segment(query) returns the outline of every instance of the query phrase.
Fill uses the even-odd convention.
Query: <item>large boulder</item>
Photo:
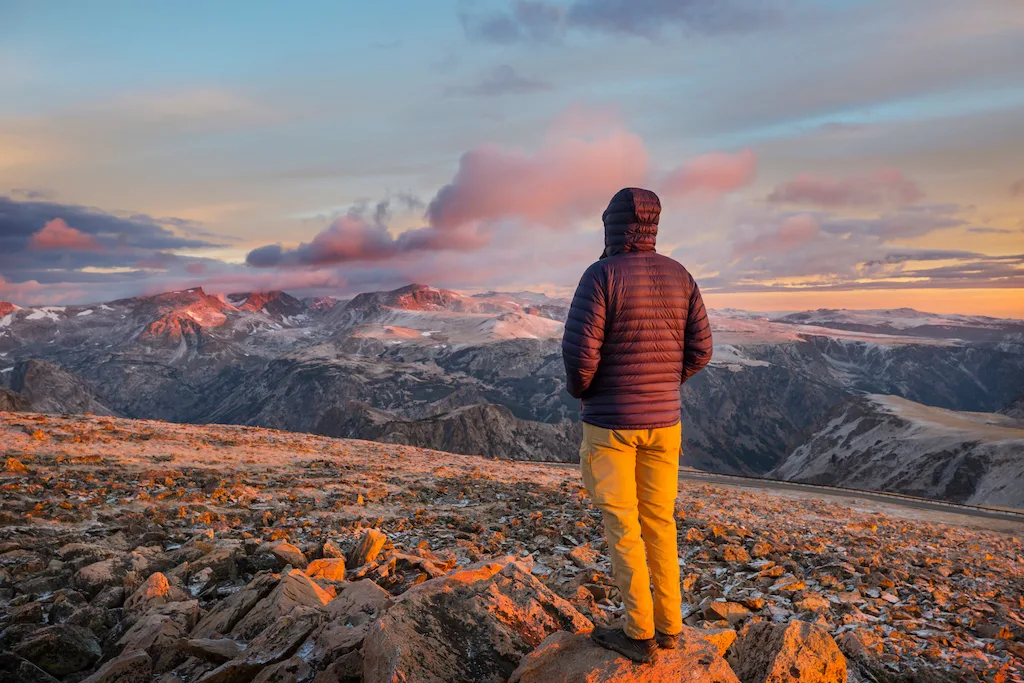
[[[371,580],[361,580],[344,586],[337,597],[326,606],[327,621],[310,636],[312,647],[304,656],[305,660],[319,669],[333,666],[336,672],[344,666],[349,677],[358,678],[361,672],[362,660],[358,656],[371,625],[393,604],[393,597]]]
[[[269,552],[277,559],[281,567],[290,566],[300,569],[305,569],[308,564],[308,560],[299,548],[289,543],[282,542],[271,547]]]
[[[310,666],[299,657],[295,656],[289,659],[270,666],[264,669],[253,679],[252,683],[296,683],[307,680],[311,671]]]
[[[203,617],[192,631],[192,637],[198,639],[210,638],[214,636],[227,634],[262,600],[269,595],[279,582],[278,576],[272,574],[264,573],[256,576],[246,587],[222,600]]]
[[[231,635],[242,640],[250,640],[264,631],[279,618],[287,615],[297,606],[321,609],[335,596],[326,592],[300,570],[294,569],[283,576],[275,588],[264,598],[257,603],[232,629]]]
[[[736,660],[735,671],[742,683],[785,683],[796,681],[803,683],[844,683],[848,680],[846,660],[836,643],[825,629],[815,624],[796,620],[783,625],[766,622],[753,623],[743,629],[736,643]]]
[[[325,613],[320,609],[296,605],[290,613],[277,619],[262,633],[252,641],[241,657],[225,662],[199,679],[199,683],[247,683],[268,666],[284,661],[291,657],[308,636],[323,620]]]
[[[0,650],[0,683],[57,683],[57,679],[47,673],[30,662],[10,652]]]
[[[684,628],[678,648],[673,650],[659,650],[651,665],[638,665],[615,653],[596,645],[587,634],[556,633],[549,637],[534,651],[525,657],[509,679],[509,683],[739,683],[737,678],[728,664],[718,653],[715,647],[694,629]]]
[[[129,612],[145,613],[149,608],[175,601],[185,601],[188,597],[182,589],[171,586],[166,576],[160,572],[154,572],[124,601],[124,609]]]
[[[312,578],[333,581],[343,581],[345,578],[345,573],[346,569],[345,560],[341,558],[326,558],[315,560],[308,564],[304,572]]]
[[[125,653],[137,651],[145,652],[150,656],[155,672],[166,671],[185,657],[179,647],[179,642],[184,640],[185,632],[172,616],[153,613],[140,618],[115,644]]]
[[[99,643],[91,632],[81,627],[65,624],[60,624],[41,629],[19,643],[14,649],[15,654],[29,661],[52,676],[59,677],[89,669],[100,659],[103,654]]]
[[[147,653],[142,651],[130,651],[109,661],[82,683],[148,683],[152,678],[153,662]]]
[[[483,683],[505,681],[526,654],[538,646],[546,637],[558,631],[590,632],[593,624],[568,602],[554,594],[531,574],[532,561],[506,557],[501,559],[477,563],[443,577],[423,582],[398,597],[393,605],[371,628],[364,645],[364,683],[396,683],[409,680],[427,683],[467,680]]]
[[[336,620],[350,621],[359,620],[361,624],[367,618],[375,618],[388,609],[393,603],[393,598],[388,592],[369,579],[366,579],[346,584],[334,599],[328,603],[326,608],[331,619]]]

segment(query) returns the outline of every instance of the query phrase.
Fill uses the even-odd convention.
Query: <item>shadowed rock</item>
[[[131,651],[111,660],[86,679],[82,683],[146,683],[152,679],[153,662],[146,652],[138,651]]]
[[[268,666],[284,661],[294,653],[306,638],[320,623],[323,617],[323,611],[316,609],[297,605],[288,615],[279,618],[263,632],[251,642],[243,657],[228,661],[199,679],[199,683],[247,683]]]
[[[90,386],[84,379],[53,362],[32,358],[19,362],[13,369],[11,381],[11,389],[19,393],[31,403],[33,409],[39,412],[71,414],[88,413],[99,415],[112,415],[117,414],[99,401]]]
[[[30,662],[10,652],[0,652],[0,683],[57,683],[58,680]]]
[[[193,638],[209,638],[215,635],[229,633],[239,621],[243,618],[278,585],[279,580],[276,575],[268,574],[259,574],[246,587],[217,604],[210,612],[203,617],[192,632]]]
[[[14,649],[14,653],[54,676],[60,677],[88,669],[103,655],[99,644],[93,634],[85,629],[72,625],[62,624],[41,629],[18,644]]]
[[[19,393],[0,386],[0,411],[24,412],[32,410],[31,402]]]
[[[310,607],[321,609],[334,597],[322,589],[300,570],[295,569],[285,575],[274,589],[251,609],[231,631],[232,635],[244,640],[252,639],[270,627],[278,618],[288,615],[296,607]]]
[[[471,680],[483,683],[505,681],[522,657],[552,633],[559,631],[589,632],[593,625],[570,604],[550,591],[531,574],[531,562],[506,557],[495,561],[477,563],[438,579],[429,580],[411,589],[396,599],[395,604],[372,627],[364,645],[364,683],[396,683],[403,681],[441,682]]]

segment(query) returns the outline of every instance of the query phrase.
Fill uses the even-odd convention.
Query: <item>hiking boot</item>
[[[637,663],[650,663],[657,645],[654,639],[635,639],[627,637],[622,629],[599,627],[593,631],[592,636],[593,641],[602,647],[616,652]]]
[[[679,640],[680,634],[669,635],[656,630],[655,640],[659,648],[666,649],[676,649],[679,645]]]

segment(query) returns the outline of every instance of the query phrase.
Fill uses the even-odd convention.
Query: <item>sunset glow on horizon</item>
[[[0,7],[0,286],[0,299],[23,305],[86,303],[197,285],[215,293],[280,288],[298,295],[346,295],[418,282],[460,291],[529,290],[566,294],[602,249],[601,213],[613,193],[624,186],[649,187],[663,199],[659,248],[691,269],[712,307],[780,311],[826,308],[913,308],[924,311],[1024,318],[1024,10],[1018,0],[993,0],[981,6],[955,2],[808,0],[715,3],[713,10],[667,0],[644,3],[642,12],[623,0],[452,0],[447,2],[289,7],[270,2],[160,5],[95,2],[62,5],[59,21],[39,3],[13,2]]]

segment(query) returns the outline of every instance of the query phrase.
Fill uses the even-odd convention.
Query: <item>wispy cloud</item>
[[[505,44],[520,42],[550,42],[573,30],[588,30],[617,35],[630,35],[653,39],[672,29],[680,29],[704,33],[718,33],[753,29],[775,23],[781,12],[771,3],[755,3],[738,0],[718,0],[711,2],[700,0],[575,0],[566,5],[540,0],[513,0],[504,8],[496,11],[474,12],[464,8],[459,17],[469,39]]]
[[[492,97],[513,94],[526,94],[546,91],[551,89],[552,85],[546,81],[521,75],[511,65],[503,64],[495,67],[481,74],[477,81],[470,84],[448,87],[445,92],[450,95],[459,96]]]
[[[838,207],[892,205],[908,205],[920,200],[924,195],[918,184],[895,169],[882,169],[873,173],[843,178],[803,174],[778,186],[767,198],[770,202],[810,205],[831,208]]]
[[[719,152],[714,152],[696,157],[669,173],[663,180],[660,186],[668,194],[686,195],[693,194],[702,194],[715,196],[742,188],[750,184],[755,179],[757,164],[756,156],[751,150],[746,149],[734,154]]]

